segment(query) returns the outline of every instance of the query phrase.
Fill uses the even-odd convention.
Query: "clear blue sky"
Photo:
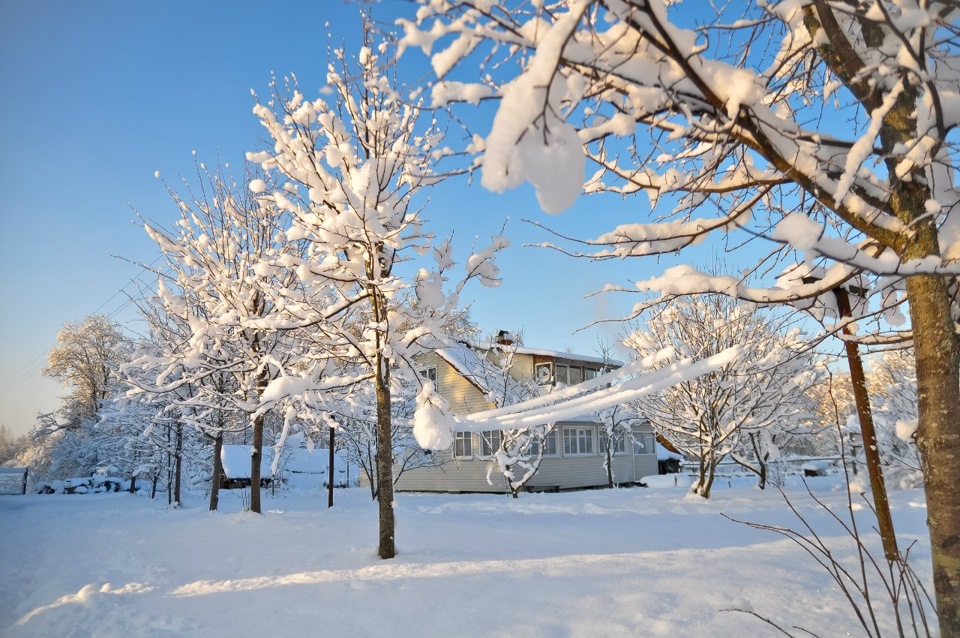
[[[37,412],[55,410],[62,389],[39,373],[61,325],[100,311],[136,330],[135,316],[127,297],[139,295],[136,279],[152,287],[155,278],[114,255],[149,263],[158,255],[155,247],[135,223],[133,209],[166,226],[177,213],[154,173],[158,169],[171,184],[192,171],[193,150],[210,165],[221,159],[239,167],[244,152],[258,148],[264,135],[252,114],[251,88],[266,95],[271,74],[295,73],[307,95],[319,90],[324,73],[329,32],[349,48],[359,40],[358,6],[335,0],[316,2],[215,2],[175,0],[161,2],[13,0],[0,3],[0,148],[3,154],[0,181],[0,332],[4,337],[0,369],[0,422],[18,434],[32,427]],[[474,317],[485,330],[524,328],[528,346],[595,353],[599,334],[608,340],[621,329],[618,325],[572,334],[596,319],[618,316],[634,299],[583,299],[584,295],[611,281],[621,283],[648,276],[662,267],[652,261],[594,265],[521,244],[550,239],[520,219],[535,218],[574,236],[594,236],[624,221],[638,221],[648,210],[645,198],[611,206],[583,199],[574,210],[551,218],[540,212],[529,187],[499,197],[460,181],[439,187],[425,215],[439,235],[455,229],[461,259],[476,236],[486,241],[510,217],[507,233],[514,245],[500,260],[505,282],[499,290],[473,288]],[[376,7],[376,16],[388,18],[413,8],[410,3],[387,0]],[[419,74],[426,60],[417,51],[404,59],[410,78]]]

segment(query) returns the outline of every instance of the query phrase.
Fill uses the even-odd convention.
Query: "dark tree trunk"
[[[875,429],[866,384],[866,379],[857,343],[852,340],[846,340],[844,344],[849,367],[862,438],[867,468],[869,475],[878,525],[886,559],[892,562],[898,560],[899,556],[894,527],[884,480]],[[837,287],[834,291],[841,318],[853,318],[847,291]],[[853,333],[848,326],[843,326],[843,333],[853,337]]]
[[[171,452],[172,446],[172,425],[167,422],[166,431],[166,452],[165,456],[166,462],[166,491],[168,499],[168,506],[173,504],[173,495],[172,491],[173,481],[173,467],[172,460],[173,456]]]
[[[331,427],[329,430],[329,438],[328,473],[328,508],[332,508],[334,504],[334,489],[335,465],[335,455],[334,451],[335,441],[335,429]]]
[[[264,415],[260,414],[255,418],[253,423],[250,482],[250,511],[256,513],[262,513],[261,498],[261,470],[262,450],[264,423],[265,419]]]
[[[222,474],[222,462],[221,457],[223,442],[223,434],[220,430],[214,439],[213,462],[209,511],[217,511],[219,502],[219,492]]]
[[[175,506],[179,507],[181,503],[182,456],[183,440],[183,424],[178,422],[176,426],[175,458],[174,461],[174,502]]]
[[[376,364],[375,385],[377,405],[377,495],[379,515],[379,545],[378,554],[383,560],[395,557],[395,531],[393,469],[390,383],[389,365],[380,352],[375,356]]]

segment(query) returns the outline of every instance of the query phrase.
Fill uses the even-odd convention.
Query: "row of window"
[[[468,432],[455,432],[454,455],[458,458],[487,458],[492,456],[500,446],[500,431],[484,431],[475,436]],[[575,456],[594,455],[597,448],[595,441],[597,433],[596,427],[568,426],[560,428],[563,456]],[[654,454],[653,439],[651,434],[642,434],[633,440],[633,454]],[[557,431],[547,434],[542,443],[544,456],[559,456]],[[620,436],[612,442],[614,454],[625,454],[627,449],[627,437]],[[533,441],[527,454],[534,456],[539,454],[541,441]],[[605,451],[606,437],[600,437],[600,452]]]
[[[600,373],[599,369],[568,365],[568,364],[544,362],[536,365],[535,374],[535,378],[539,384],[557,383],[568,385],[573,385],[596,378]]]

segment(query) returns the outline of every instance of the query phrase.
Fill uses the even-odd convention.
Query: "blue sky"
[[[210,165],[222,160],[239,167],[245,151],[258,149],[264,137],[252,112],[251,89],[267,94],[271,71],[280,76],[294,72],[307,96],[317,95],[324,73],[329,30],[350,49],[359,39],[358,6],[338,1],[260,3],[74,1],[0,2],[0,146],[2,153],[0,216],[0,328],[6,342],[0,362],[0,422],[18,434],[32,427],[37,412],[54,410],[62,390],[39,372],[62,324],[102,312],[136,331],[137,321],[127,296],[139,296],[140,282],[152,287],[155,279],[125,259],[151,263],[158,251],[135,222],[134,208],[163,226],[175,219],[176,210],[154,173],[158,170],[171,183],[193,171],[193,150]],[[623,298],[582,299],[605,283],[644,278],[662,268],[654,262],[590,264],[522,244],[550,239],[544,232],[520,221],[529,217],[576,236],[595,236],[618,223],[638,220],[649,210],[645,198],[624,203],[583,199],[572,211],[551,218],[540,212],[528,186],[501,197],[460,181],[438,187],[424,215],[440,236],[454,229],[461,259],[477,236],[483,244],[510,217],[507,233],[514,245],[500,259],[504,282],[499,290],[472,288],[473,314],[484,330],[523,329],[529,346],[593,354],[600,335],[609,340],[623,328],[614,325],[572,334],[596,319],[616,316],[634,300]],[[426,64],[420,52],[410,52],[404,60],[409,77],[419,77]],[[389,17],[412,8],[408,2],[387,1],[377,6],[377,16]]]

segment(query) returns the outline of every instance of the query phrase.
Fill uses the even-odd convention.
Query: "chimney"
[[[508,331],[500,330],[497,335],[496,340],[496,344],[501,345],[508,346],[513,344],[515,339],[514,335]]]

